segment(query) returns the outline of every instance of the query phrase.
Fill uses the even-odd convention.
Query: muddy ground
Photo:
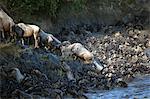
[[[130,24],[128,25],[121,25],[101,26],[97,25],[93,26],[82,25],[75,28],[64,28],[60,33],[55,35],[59,40],[63,41],[68,40],[73,43],[78,42],[82,43],[87,49],[93,53],[96,59],[99,63],[103,64],[104,68],[102,71],[97,71],[95,67],[92,64],[86,65],[79,59],[66,59],[65,62],[69,68],[61,61],[61,54],[54,50],[48,51],[43,48],[35,49],[31,46],[27,48],[21,48],[20,46],[13,43],[3,44],[2,42],[0,45],[0,76],[1,81],[0,84],[0,88],[1,98],[4,99],[13,98],[18,99],[22,98],[29,99],[39,99],[43,98],[45,99],[49,98],[54,99],[58,99],[70,97],[71,98],[85,99],[89,98],[84,95],[89,90],[101,90],[105,89],[108,90],[117,87],[127,87],[129,82],[137,75],[150,74],[150,30],[146,29],[141,25],[134,25]],[[20,71],[25,77],[21,82],[18,82],[11,74],[14,67],[19,69]],[[70,80],[67,74],[69,72],[73,73],[73,78]]]

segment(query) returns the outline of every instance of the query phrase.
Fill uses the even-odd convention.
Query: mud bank
[[[138,75],[145,74],[150,74],[150,49],[149,51],[150,45],[150,35],[149,30],[145,30],[139,27],[140,28],[130,25],[128,29],[127,26],[104,26],[98,30],[100,28],[89,28],[84,25],[79,27],[74,30],[65,30],[61,32],[63,34],[56,35],[61,41],[68,40],[72,42],[79,42],[83,44],[88,50],[92,52],[97,60],[98,61],[103,64],[104,68],[101,72],[97,71],[94,67],[90,65],[85,65],[80,59],[65,60],[66,65],[60,60],[60,56],[59,52],[55,51],[47,51],[41,48],[39,49],[35,49],[34,50],[32,46],[25,49],[21,49],[20,46],[13,44],[1,44],[0,49],[0,68],[1,82],[0,86],[1,98],[5,99],[6,98],[25,97],[36,98],[34,99],[43,98],[55,98],[59,99],[64,98],[81,98],[85,99],[87,98],[84,94],[88,92],[88,90],[108,90],[117,87],[127,87],[129,82]],[[11,76],[12,70],[14,67],[19,69],[20,71],[25,77],[21,83]],[[73,79],[69,79],[68,73],[71,73],[73,75]],[[100,35],[104,33],[106,35]]]
[[[150,81],[149,83],[150,79],[150,75],[145,75],[147,76],[141,76],[136,78],[131,82],[129,84],[127,88],[116,88],[112,90],[108,91],[109,90],[103,91],[105,90],[92,92],[87,93],[86,97],[87,95],[89,98],[90,99],[98,99],[96,98],[105,99],[113,99],[111,98],[116,99],[125,99],[129,98],[130,99],[137,98],[144,99],[142,98],[146,99],[150,98]]]

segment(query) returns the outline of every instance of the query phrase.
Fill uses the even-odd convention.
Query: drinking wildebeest
[[[42,30],[41,29],[39,34],[40,36],[40,43],[47,47],[49,49],[55,48],[59,46],[61,43],[61,41],[60,41],[55,37],[51,34],[49,34],[45,32]]]
[[[39,48],[39,44],[38,46],[39,40],[39,38],[40,34],[39,36],[40,28],[39,27],[35,25],[31,25],[22,23],[17,23],[19,24],[14,25],[12,29],[14,33],[15,32],[17,36],[17,37],[21,38],[22,42],[23,47],[24,46],[24,42],[23,38],[28,37],[34,36],[32,37],[34,37],[35,45],[34,47],[37,48]]]
[[[6,39],[6,35],[10,37],[7,38],[10,38],[14,36],[13,32],[12,31],[12,26],[16,25],[15,24],[12,18],[7,15],[2,9],[0,6],[0,31],[1,37],[0,38],[5,39]]]
[[[96,69],[101,71],[103,68],[103,66],[101,64],[97,63],[98,62],[94,59],[94,55],[89,51],[80,43],[74,43],[72,44],[68,41],[66,41],[62,43],[60,47],[62,55],[62,58],[68,57],[74,55],[78,57],[82,60],[84,60],[82,61],[86,64],[90,64],[93,63],[96,67]]]

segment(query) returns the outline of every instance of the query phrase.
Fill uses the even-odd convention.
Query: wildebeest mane
[[[11,15],[8,10],[4,5],[0,4],[0,10],[4,11],[8,16],[12,16]]]

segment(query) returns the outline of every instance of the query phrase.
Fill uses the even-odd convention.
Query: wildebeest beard
[[[12,31],[16,33],[16,35],[18,38],[22,38],[24,34],[24,30],[18,26],[13,26],[12,29]]]

